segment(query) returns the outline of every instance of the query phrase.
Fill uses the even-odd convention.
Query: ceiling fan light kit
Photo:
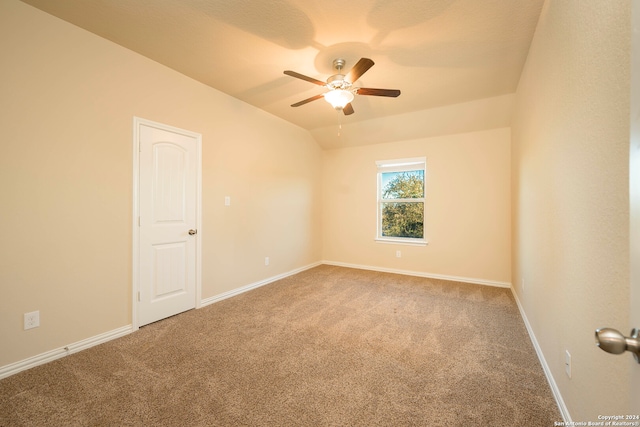
[[[291,105],[294,108],[323,97],[335,110],[342,111],[346,115],[353,114],[354,110],[351,104],[356,95],[396,97],[400,95],[400,90],[392,89],[353,88],[353,83],[359,79],[366,71],[375,64],[370,58],[361,58],[347,75],[340,73],[346,62],[342,59],[334,59],[333,65],[337,73],[329,77],[325,83],[319,80],[298,73],[290,70],[284,71],[284,74],[307,81],[326,88],[330,90],[323,94],[311,97]]]
[[[326,101],[332,105],[334,109],[339,110],[343,110],[345,106],[351,102],[354,98],[354,94],[347,90],[343,90],[339,89],[337,90],[332,90],[328,92],[323,95]]]

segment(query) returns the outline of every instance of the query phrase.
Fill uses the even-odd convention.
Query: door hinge
[[[139,215],[138,220],[138,225],[140,228],[141,224],[141,218]]]
[[[141,300],[140,290],[139,292],[138,290],[137,295],[137,301],[140,302]]]

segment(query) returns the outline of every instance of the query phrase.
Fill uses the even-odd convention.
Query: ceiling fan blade
[[[313,83],[317,85],[324,86],[326,85],[326,83],[321,81],[301,74],[294,71],[293,71],[288,70],[284,71],[284,74],[300,79]]]
[[[357,94],[360,95],[382,96],[393,97],[397,97],[401,94],[401,90],[391,89],[385,89],[363,88],[357,88]]]
[[[291,105],[291,107],[297,107],[305,104],[318,99],[323,98],[324,95],[323,94],[319,94],[314,96],[298,102]]]
[[[349,72],[345,79],[353,84],[357,80],[370,68],[375,64],[371,59],[367,58],[361,58]]]
[[[346,115],[350,115],[354,113],[354,111],[353,107],[351,103],[349,103],[342,109],[345,116]]]

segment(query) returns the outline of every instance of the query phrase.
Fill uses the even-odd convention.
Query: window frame
[[[426,210],[426,157],[411,158],[387,160],[376,161],[377,174],[377,215],[376,219],[377,225],[377,229],[375,241],[379,243],[388,243],[409,245],[426,246],[428,243],[425,236],[426,233],[424,225]],[[405,237],[391,237],[382,235],[382,212],[384,203],[422,203],[423,209],[423,238]],[[406,172],[422,170],[424,179],[423,184],[423,198],[396,199],[383,199],[382,177],[382,173]]]

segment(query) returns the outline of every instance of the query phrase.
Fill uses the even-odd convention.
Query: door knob
[[[611,328],[600,328],[595,331],[596,345],[605,351],[614,354],[621,354],[627,351],[632,352],[637,362],[640,363],[640,330],[636,328],[632,329],[630,337],[625,337],[623,334],[616,330]]]
[[[189,235],[193,235],[197,234],[197,230],[194,229],[190,229],[188,232]]]

